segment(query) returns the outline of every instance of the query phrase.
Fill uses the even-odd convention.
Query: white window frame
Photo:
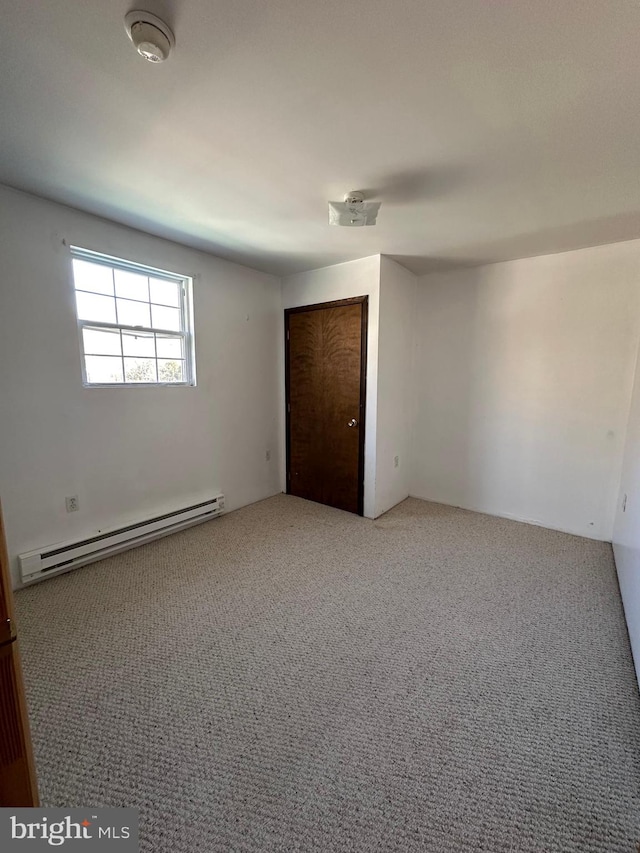
[[[70,264],[74,293],[74,301],[80,345],[83,388],[173,388],[196,387],[193,303],[193,277],[167,271],[97,252],[70,244],[69,249],[71,258],[105,266],[111,269],[141,274],[177,283],[179,286],[182,329],[178,331],[154,327],[136,326],[79,319],[75,302],[75,293],[77,292],[72,264]],[[186,380],[182,382],[123,382],[97,383],[88,381],[87,376],[83,328],[99,330],[122,331],[162,334],[183,339],[183,346]],[[124,355],[122,355],[123,363],[123,377],[127,375],[124,369]]]

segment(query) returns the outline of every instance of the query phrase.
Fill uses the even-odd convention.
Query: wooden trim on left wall
[[[1,505],[0,508],[0,705],[0,807],[38,807],[39,800],[35,767],[18,641],[15,631],[15,618],[10,570]]]

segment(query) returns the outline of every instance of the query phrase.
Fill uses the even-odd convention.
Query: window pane
[[[128,358],[124,357],[125,377],[125,381],[130,382],[153,383],[157,382],[156,365],[155,359],[147,358]]]
[[[71,257],[86,382],[93,385],[137,383],[142,384],[187,384],[190,380],[190,350],[192,329],[184,295],[185,281],[177,275],[152,270],[130,263],[72,248]]]
[[[114,269],[116,295],[122,297],[138,300],[149,301],[148,276],[126,271]]]
[[[158,380],[161,382],[185,382],[185,377],[184,362],[176,359],[158,359]]]
[[[79,319],[111,323],[116,323],[115,300],[111,297],[103,296],[77,291],[76,296],[78,316]]]
[[[83,328],[83,336],[84,350],[85,354],[112,355],[121,355],[120,331],[98,330]]]
[[[150,296],[150,302],[157,303],[170,306],[180,307],[180,295],[178,283],[165,280],[149,278]]]
[[[154,337],[153,333],[136,333],[122,330],[122,335],[123,355],[136,356],[148,356],[155,357],[155,352]]]
[[[160,335],[156,335],[157,355],[160,357],[171,358],[183,359],[182,342],[182,338],[176,337],[171,337]]]
[[[118,323],[131,326],[140,326],[149,327],[150,323],[149,304],[140,303],[122,299],[117,299]]]
[[[100,384],[119,383],[123,383],[123,374],[122,361],[120,357],[100,356],[87,356],[85,359],[87,382]]]
[[[85,261],[77,259],[73,259],[73,266],[74,280],[76,289],[106,294],[113,295],[113,274],[111,268],[99,264],[95,264]]]
[[[181,330],[181,314],[180,310],[172,308],[162,307],[155,305],[151,305],[152,315],[152,324],[154,328],[158,328],[177,331]]]

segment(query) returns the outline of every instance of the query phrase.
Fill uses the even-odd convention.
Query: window
[[[191,304],[191,279],[186,277],[102,255],[71,246],[78,323],[83,361],[83,379],[85,385],[195,385]]]

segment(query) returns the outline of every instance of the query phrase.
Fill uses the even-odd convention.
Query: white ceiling
[[[122,0],[0,0],[0,150],[0,181],[280,275],[377,253],[387,253],[415,271],[518,257],[640,237],[640,0],[258,0],[134,0],[134,5],[163,16],[176,31],[176,52],[158,67],[139,59],[124,32],[123,17],[132,5]],[[377,226],[361,230],[328,226],[327,201],[357,189],[382,202]]]

